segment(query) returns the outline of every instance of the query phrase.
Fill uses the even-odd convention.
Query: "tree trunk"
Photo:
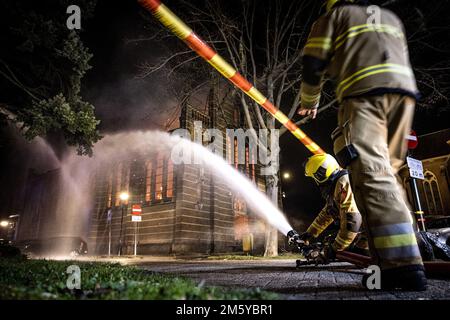
[[[278,208],[278,172],[279,168],[278,155],[276,155],[277,162],[273,164],[274,158],[275,160],[273,153],[279,153],[278,141],[272,141],[273,136],[270,133],[270,141],[267,146],[270,146],[270,150],[271,166],[275,166],[275,171],[270,175],[266,176],[266,186],[267,194],[268,198],[272,201],[274,205]],[[265,251],[264,256],[271,257],[278,256],[278,230],[267,223],[266,228]],[[274,87],[273,80],[270,74],[267,79],[267,84],[268,98],[270,101],[274,101]],[[275,119],[272,115],[267,115],[266,121],[268,130],[275,129]]]
[[[269,224],[266,224],[265,250],[264,256],[271,257],[278,256],[278,230]],[[268,181],[267,188],[267,195],[271,200],[274,204],[274,205],[278,207],[278,182],[275,180],[278,180],[276,176],[268,176],[266,181]]]

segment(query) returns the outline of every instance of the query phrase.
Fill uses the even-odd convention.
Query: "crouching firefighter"
[[[362,219],[355,202],[351,188],[347,171],[340,168],[335,158],[328,154],[321,154],[310,157],[305,164],[305,175],[314,179],[319,188],[323,198],[326,202],[323,208],[309,227],[306,232],[299,235],[298,239],[308,245],[311,240],[315,239],[331,224],[335,221],[339,221],[339,230],[335,239],[324,248],[323,257],[326,263],[335,259],[336,252],[346,250],[356,239],[362,223]],[[295,240],[291,238],[291,243]]]
[[[427,282],[410,211],[403,197],[404,193],[396,178],[399,168],[404,162],[407,149],[405,137],[410,131],[418,92],[415,78],[410,63],[407,42],[403,24],[394,13],[376,6],[368,6],[367,1],[351,0],[327,0],[326,11],[313,25],[303,52],[303,80],[300,91],[301,100],[299,114],[315,117],[320,100],[321,90],[325,75],[336,83],[336,95],[339,105],[337,130],[333,133],[334,153],[341,167],[348,169],[352,188],[357,205],[360,210],[374,263],[381,267],[381,290],[425,290]]]

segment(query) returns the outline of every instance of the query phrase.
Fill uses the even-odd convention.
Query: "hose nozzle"
[[[300,236],[295,230],[291,230],[287,233],[288,243],[290,246],[294,246],[294,245],[299,248],[302,244],[302,242],[300,238]]]

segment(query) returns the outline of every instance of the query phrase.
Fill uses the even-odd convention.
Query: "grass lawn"
[[[276,294],[256,289],[232,289],[199,285],[189,279],[173,276],[153,273],[131,266],[123,266],[119,264],[91,262],[12,259],[0,258],[0,299],[146,299],[274,299],[278,298]],[[66,283],[69,276],[66,272],[69,265],[76,265],[80,267],[81,273],[81,290],[68,290]]]

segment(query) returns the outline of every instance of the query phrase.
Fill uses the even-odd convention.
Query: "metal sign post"
[[[122,255],[123,243],[123,238],[122,234],[123,226],[123,220],[124,216],[125,206],[123,203],[121,206],[121,223],[119,237],[119,245],[118,256],[120,256]]]
[[[108,231],[109,232],[108,239],[108,256],[112,255],[111,254],[111,233],[112,215],[112,210],[110,209],[108,209],[107,214]]]
[[[137,250],[138,232],[138,223],[142,221],[142,217],[139,215],[133,215],[132,218],[132,220],[135,224],[135,229],[134,246],[134,256],[138,255],[137,254]]]
[[[138,223],[142,221],[142,217],[141,215],[142,211],[142,207],[140,205],[136,204],[132,206],[132,222],[136,223],[135,224],[134,246],[134,256],[138,255],[137,254],[137,250],[138,232]]]
[[[108,248],[108,256],[111,256],[111,224],[109,224],[109,233]]]
[[[138,228],[138,224],[136,221],[135,226],[135,237],[134,241],[135,239],[134,244],[134,256],[138,255],[137,254],[137,238]]]
[[[421,206],[419,193],[417,183],[417,179],[423,180],[424,179],[422,162],[411,157],[407,157],[407,163],[409,170],[411,191],[415,209],[415,215],[417,222],[417,224],[419,231],[426,231],[424,213]]]

